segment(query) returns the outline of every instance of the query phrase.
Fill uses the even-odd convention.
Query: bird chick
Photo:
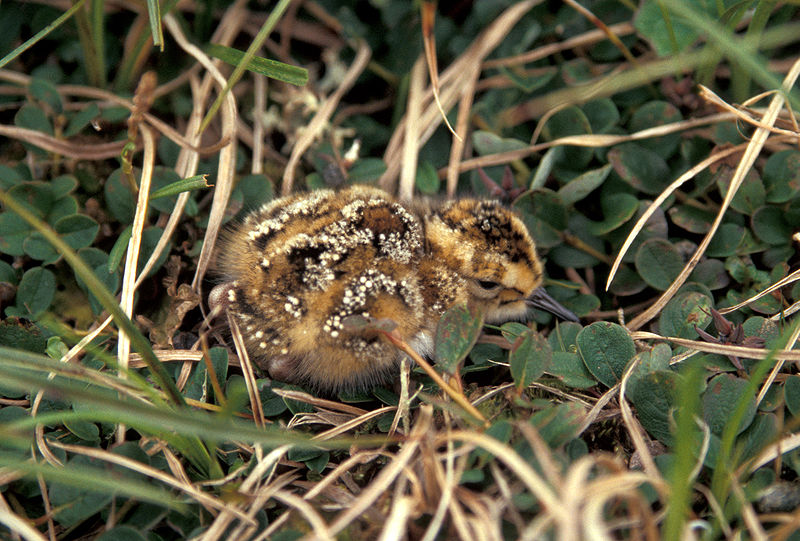
[[[268,203],[226,234],[217,264],[226,281],[211,292],[209,304],[226,306],[241,329],[250,359],[273,379],[304,385],[323,392],[364,389],[389,380],[396,372],[402,353],[373,330],[356,330],[345,323],[353,315],[396,321],[396,331],[420,354],[431,354],[436,326],[444,311],[460,302],[482,310],[488,323],[525,319],[530,306],[542,307],[565,319],[578,320],[541,290],[542,267],[527,229],[517,216],[497,202],[468,199],[446,203],[438,208],[417,208],[401,204],[385,191],[356,185],[340,191],[323,190],[288,196]]]

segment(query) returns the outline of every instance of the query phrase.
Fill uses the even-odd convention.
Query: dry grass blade
[[[323,132],[340,101],[353,85],[366,67],[371,57],[371,51],[366,42],[360,40],[355,58],[342,81],[332,95],[325,99],[315,115],[295,144],[283,174],[281,192],[284,196],[291,193],[296,170],[301,158],[312,144]]]
[[[340,531],[335,529],[335,525],[331,526],[327,525],[321,515],[307,502],[301,498],[288,492],[283,491],[279,491],[274,494],[274,498],[290,506],[304,516],[312,527],[314,532],[314,539],[334,541],[334,534]],[[309,539],[308,535],[303,539]]]
[[[249,494],[256,490],[258,484],[267,473],[271,471],[291,446],[282,446],[273,450],[267,455],[257,462],[254,468],[240,486],[238,492],[242,494]],[[231,501],[215,519],[199,539],[199,541],[214,541],[220,539],[234,518],[243,511],[235,506]],[[250,510],[244,514],[249,519],[244,523],[250,523],[258,509],[249,504]],[[251,499],[247,498],[239,502],[241,505],[255,503],[258,497]]]
[[[251,408],[256,426],[263,427],[266,423],[259,391],[257,387],[256,380],[246,347],[242,335],[235,318],[230,313],[226,312],[228,323],[239,358],[250,402]]]
[[[460,431],[455,431],[447,435],[447,439],[464,442],[484,449],[506,464],[516,475],[518,479],[522,482],[541,503],[544,508],[544,512],[548,514],[559,524],[567,524],[573,519],[564,509],[556,494],[540,475],[523,459],[511,448],[485,434]]]
[[[39,131],[13,126],[0,125],[0,136],[2,136],[32,144],[50,152],[75,159],[93,161],[118,157],[126,142],[102,143],[95,145],[88,145],[81,143],[75,144],[50,136]]]
[[[800,448],[800,433],[792,433],[769,445],[762,450],[758,455],[741,467],[737,474],[740,477],[745,474],[751,474],[760,468],[769,463],[780,458],[784,454],[790,451]]]
[[[738,120],[758,128],[766,130],[774,134],[788,136],[794,138],[800,137],[800,134],[795,130],[786,130],[770,125],[765,124],[749,115],[743,108],[735,107],[729,104],[708,88],[699,84],[700,90],[699,95],[704,99],[719,109],[727,111],[735,115]],[[775,92],[769,93],[774,95]]]
[[[236,515],[239,519],[253,524],[252,519],[236,509],[231,507],[225,502],[198,489],[184,476],[180,478],[170,476],[160,470],[122,455],[116,454],[100,449],[76,445],[59,443],[54,441],[52,445],[65,451],[97,459],[106,463],[121,466],[173,487],[190,496],[210,511],[215,510],[228,510]]]
[[[495,68],[531,63],[565,51],[581,48],[598,42],[607,38],[607,33],[603,30],[598,29],[589,31],[575,37],[543,46],[521,54],[509,57],[487,60],[483,65],[484,70]],[[618,36],[625,36],[635,32],[634,26],[628,22],[624,22],[607,27],[610,32]]]
[[[419,137],[419,128],[423,125],[419,118],[422,107],[422,97],[425,80],[425,66],[422,56],[415,63],[411,71],[407,104],[406,118],[408,119],[404,132],[403,147],[403,155],[398,194],[400,199],[407,202],[412,201],[417,172],[418,155],[421,144]]]
[[[380,417],[397,409],[393,406],[388,406],[371,411],[367,412],[357,417],[345,422],[340,425],[328,430],[315,435],[313,439],[323,440],[333,438],[356,428],[369,421]]]
[[[237,118],[237,110],[235,101],[232,93],[227,93],[221,113],[222,125],[222,132],[230,137],[227,143],[219,153],[217,182],[214,192],[205,238],[197,264],[197,268],[191,287],[199,293],[201,283],[210,263],[216,239],[221,227],[233,183],[235,169],[236,147],[235,130]],[[202,51],[187,40],[173,16],[168,14],[164,18],[164,23],[172,36],[183,50],[194,57],[207,71],[220,88],[225,88],[226,81],[220,72],[207,56]]]
[[[475,66],[468,81],[465,86],[464,92],[459,102],[456,130],[456,136],[452,143],[446,177],[446,194],[449,199],[455,197],[459,174],[461,161],[470,124],[470,113],[474,99],[477,84],[480,74],[480,70]]]
[[[454,135],[456,139],[460,139],[459,134],[454,131],[441,104],[439,95],[438,64],[436,53],[436,46],[434,32],[435,15],[437,6],[435,2],[428,1],[424,1],[421,6],[422,20],[422,33],[424,49],[433,96],[438,109],[448,130]]]
[[[144,143],[144,151],[142,172],[132,227],[131,237],[128,243],[120,302],[120,307],[129,319],[133,319],[134,300],[136,276],[143,232],[148,208],[149,195],[155,162],[156,149],[155,140],[151,130],[146,126],[142,125],[140,129]],[[119,376],[124,377],[129,365],[130,347],[130,340],[126,334],[120,329],[117,350],[118,360],[121,371]],[[121,424],[117,431],[117,437],[118,443],[124,441],[126,428]]]
[[[674,281],[654,305],[635,317],[628,325],[629,329],[634,330],[638,329],[655,316],[686,280],[704,253],[721,223],[726,211],[748,172],[759,155],[770,133],[766,127],[760,127],[755,131],[738,164],[718,213],[708,232],[691,258]],[[773,126],[784,104],[784,96],[779,92],[773,98],[763,118],[763,125],[768,126]],[[797,60],[784,80],[784,88],[791,89],[800,73],[800,60]]]
[[[730,307],[723,308],[718,311],[722,314],[725,314],[733,312],[775,291],[800,279],[800,269],[794,271],[774,284],[762,291],[741,302]]]
[[[681,131],[684,131],[701,126],[731,120],[736,117],[726,112],[713,115],[676,122],[642,130],[636,133],[624,135],[590,134],[561,137],[552,141],[532,145],[525,148],[486,155],[462,161],[459,166],[459,172],[462,173],[473,169],[505,164],[520,159],[526,158],[536,153],[560,146],[573,146],[595,148],[611,146],[625,142],[643,140]],[[447,172],[443,169],[438,172],[440,177],[446,176]]]
[[[588,9],[578,3],[574,0],[564,0],[565,3],[582,15],[594,25],[599,28],[604,35],[624,56],[632,67],[637,67],[638,63],[636,59],[628,48],[624,44],[618,36],[604,22]]]
[[[47,539],[37,530],[32,526],[30,520],[21,517],[9,508],[4,499],[0,499],[2,503],[0,507],[0,522],[4,525],[16,536],[20,535],[27,541],[47,541]]]
[[[650,475],[658,479],[662,479],[660,473],[653,459],[650,449],[645,440],[644,432],[640,424],[633,415],[625,395],[628,383],[633,372],[639,364],[640,356],[635,356],[633,362],[630,362],[626,368],[620,383],[619,402],[624,423],[628,433],[632,440],[635,448],[638,453],[645,471]]]
[[[497,18],[472,43],[443,73],[439,80],[441,84],[440,101],[442,109],[449,110],[464,91],[472,73],[470,68],[480,64],[483,60],[502,40],[507,34],[510,28],[530,9],[541,2],[541,0],[529,0],[513,4]],[[379,187],[393,193],[396,180],[401,170],[403,161],[402,144],[404,133],[411,121],[406,114],[395,130],[384,153],[384,161],[388,168],[378,181]],[[418,118],[418,122],[425,128],[418,137],[420,146],[428,140],[442,121],[442,116],[439,112],[439,108],[433,99],[433,90],[429,88],[425,94],[424,100],[425,108]]]
[[[697,341],[675,337],[666,337],[648,332],[641,331],[630,334],[634,340],[652,340],[667,341],[679,346],[682,346],[709,353],[714,353],[726,356],[735,356],[741,358],[760,360],[769,357],[779,361],[800,361],[800,351],[796,350],[771,350],[726,344],[718,344],[701,341]]]
[[[421,406],[419,415],[408,439],[398,454],[378,474],[375,478],[352,503],[350,508],[339,514],[330,526],[331,534],[335,535],[347,527],[350,523],[361,515],[368,507],[372,506],[379,496],[384,493],[411,460],[417,452],[421,440],[431,428],[433,410],[431,406]]]
[[[775,363],[775,365],[770,372],[761,387],[756,399],[756,403],[760,405],[772,387],[771,387],[783,365],[785,361],[781,360]],[[792,333],[789,337],[786,347],[790,350],[793,350],[800,336],[800,326],[796,325],[795,326]]]
[[[309,404],[316,407],[345,413],[355,415],[362,415],[370,412],[369,411],[348,404],[320,398],[312,395],[306,392],[290,389],[284,389],[276,388],[272,390],[277,395],[289,400],[293,400]]]
[[[394,502],[384,527],[377,541],[403,541],[406,537],[406,524],[413,515],[415,503],[414,498],[407,496],[397,498]]]
[[[578,434],[583,433],[599,416],[605,407],[619,391],[620,385],[618,384],[605,392],[586,415],[578,431]]]
[[[408,345],[405,341],[391,333],[384,332],[383,335],[393,344],[399,349],[405,353],[421,368],[425,371],[444,392],[468,413],[476,419],[485,424],[488,422],[484,415],[471,404],[460,389],[455,388],[443,379],[441,375],[421,356]]]

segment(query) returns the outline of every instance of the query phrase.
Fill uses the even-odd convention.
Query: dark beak
[[[578,317],[572,312],[559,303],[549,295],[548,295],[543,287],[538,287],[526,301],[529,306],[546,311],[564,320],[576,322],[579,322]]]

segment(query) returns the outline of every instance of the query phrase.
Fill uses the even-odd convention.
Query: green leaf
[[[441,183],[435,167],[428,160],[423,160],[419,162],[416,174],[415,184],[418,190],[423,194],[432,195],[438,193]]]
[[[679,18],[663,9],[663,4],[655,0],[645,0],[636,14],[634,20],[634,25],[640,35],[651,44],[659,56],[666,56],[673,55],[689,47],[697,38],[697,32],[689,25]]]
[[[668,102],[655,100],[645,103],[635,111],[631,118],[628,128],[632,132],[639,132],[656,126],[660,126],[680,121],[682,120],[682,116],[678,108]],[[677,149],[681,139],[681,134],[673,133],[658,137],[637,141],[638,145],[654,152],[665,159],[673,155]]]
[[[141,532],[129,525],[120,525],[104,531],[102,534],[95,538],[95,541],[147,541],[148,539]]]
[[[29,103],[22,106],[18,111],[14,118],[14,124],[19,127],[41,132],[49,135],[53,135],[53,129],[46,113],[38,106]]]
[[[99,224],[93,219],[87,216],[79,214],[75,214],[58,219],[54,225],[54,229],[69,246],[75,250],[88,246],[92,244],[99,230]]]
[[[30,81],[28,88],[32,97],[41,102],[45,103],[51,108],[54,113],[60,114],[63,110],[63,103],[56,87],[52,82],[38,77],[33,77]]]
[[[49,184],[42,182],[25,182],[16,185],[9,189],[7,193],[39,218],[46,218],[52,209],[55,199],[52,188]]]
[[[96,103],[92,102],[87,106],[73,115],[72,115],[63,135],[67,137],[71,137],[79,133],[94,119],[100,116],[100,110]]]
[[[542,131],[542,136],[547,140],[553,140],[572,135],[591,134],[592,130],[589,120],[583,110],[576,106],[570,106],[555,113],[548,119]],[[559,163],[572,170],[580,170],[587,166],[593,155],[592,149],[583,147],[565,146]]]
[[[535,413],[529,420],[530,424],[536,427],[541,437],[551,449],[560,447],[576,437],[585,419],[586,411],[581,405],[575,402],[569,402],[556,405]]]
[[[525,93],[528,94],[545,86],[551,82],[558,72],[557,67],[543,67],[538,71],[531,75],[521,73],[515,70],[509,69],[505,67],[501,67],[499,71],[505,75],[513,85]]]
[[[800,375],[789,375],[784,384],[784,396],[786,405],[792,415],[796,418],[800,418]]]
[[[246,202],[243,212],[249,212],[260,207],[274,198],[274,188],[272,183],[266,175],[260,174],[254,174],[242,177],[237,185],[237,190],[241,191]]]
[[[731,202],[731,208],[741,213],[749,216],[753,213],[766,202],[766,191],[763,182],[755,169],[751,169],[746,175],[733,198]],[[720,194],[724,197],[727,193],[734,171],[730,168],[721,168],[715,178]]]
[[[90,442],[99,442],[100,438],[99,437],[100,432],[98,426],[94,423],[88,421],[76,419],[64,419],[64,426],[73,434],[82,440]]]
[[[675,400],[681,380],[678,375],[670,371],[657,371],[649,373],[642,377],[629,394],[631,401],[636,408],[637,416],[643,427],[654,437],[668,445],[672,443],[671,427],[672,423],[672,411],[675,406]]]
[[[787,222],[784,211],[778,207],[772,206],[762,206],[754,212],[751,219],[752,229],[753,233],[761,240],[772,245],[784,245],[791,243],[791,237],[794,231],[791,225]]]
[[[784,203],[796,198],[800,191],[800,150],[788,149],[772,154],[764,165],[763,174],[766,201],[772,203]]]
[[[518,338],[531,329],[523,323],[511,321],[513,322],[507,322],[501,325],[500,329],[503,336],[508,342],[513,344]]]
[[[610,197],[602,197],[600,202],[604,218],[602,222],[592,222],[587,226],[589,231],[596,236],[602,236],[618,228],[627,222],[635,215],[639,205],[639,201],[634,195],[623,193]]]
[[[188,191],[212,187],[207,183],[206,174],[196,175],[170,183],[163,187],[153,191],[150,195],[149,199],[151,200],[179,195],[181,193]]]
[[[666,290],[680,273],[684,265],[683,259],[674,244],[664,239],[652,238],[642,243],[635,255],[635,267],[644,281],[653,288],[662,291]]]
[[[626,182],[638,190],[648,194],[659,194],[668,186],[672,179],[671,172],[664,159],[658,154],[635,143],[622,143],[609,151],[607,157],[617,174]]]
[[[600,134],[606,132],[618,124],[620,117],[619,111],[613,100],[609,98],[602,98],[585,103],[581,108],[589,121],[592,133]]]
[[[712,212],[704,209],[700,209],[694,206],[688,205],[678,205],[669,209],[668,213],[674,224],[692,233],[699,234],[704,234],[708,232],[714,220],[715,216]]]
[[[641,278],[639,274],[626,265],[622,265],[618,270],[609,289],[613,293],[617,295],[624,296],[634,295],[644,290],[648,286]]]
[[[530,190],[535,190],[544,186],[551,174],[556,163],[562,160],[565,147],[557,146],[547,150],[541,159],[533,176],[528,185]]]
[[[536,242],[538,248],[550,248],[556,246],[562,242],[562,232],[567,229],[567,209],[557,195],[549,190],[542,189],[526,192],[513,202],[513,207],[518,210],[523,221]]]
[[[700,261],[690,275],[689,280],[700,283],[706,286],[711,290],[715,290],[724,288],[730,283],[730,279],[728,275],[723,262],[718,259],[705,259]]]
[[[184,180],[180,179],[179,175],[172,168],[161,166],[156,166],[153,171],[151,190],[148,205],[152,208],[163,213],[170,213],[174,207],[180,189]],[[175,185],[178,185],[177,192]]]
[[[76,250],[91,245],[99,229],[99,224],[88,216],[74,214],[58,219],[54,225],[54,229],[69,246]],[[26,254],[33,258],[41,261],[45,264],[55,263],[61,256],[44,237],[41,233],[33,232],[23,241],[23,248]]]
[[[110,503],[112,496],[110,492],[91,491],[86,483],[82,487],[76,483],[69,485],[55,482],[50,485],[49,495],[53,506],[58,510],[54,516],[61,526],[68,527],[75,525],[103,509]],[[67,472],[76,473],[80,471],[87,472],[87,471],[98,472],[101,462],[84,456],[76,456],[69,461],[64,469]]]
[[[731,223],[722,223],[712,239],[706,251],[706,256],[711,257],[726,257],[736,255],[740,245],[744,243],[747,232],[745,228],[739,225]]]
[[[748,381],[723,372],[710,380],[702,397],[703,418],[713,433],[717,435],[721,435],[730,417],[731,412],[735,410],[740,398],[748,386]],[[741,424],[735,433],[740,433],[748,427],[754,419],[757,409],[754,396],[750,398]]]
[[[136,198],[127,182],[123,177],[122,169],[118,168],[111,173],[106,181],[104,189],[105,201],[111,214],[122,224],[128,224],[132,223],[135,211],[136,203]],[[134,175],[138,176],[139,172],[134,168]]]
[[[132,233],[132,226],[127,226],[118,237],[111,250],[108,257],[108,271],[111,272],[119,268],[128,246]]]
[[[619,325],[607,322],[595,322],[581,330],[576,339],[579,353],[589,371],[595,378],[608,387],[613,387],[620,379],[626,366],[635,353],[635,346],[628,332]]]
[[[706,295],[696,292],[678,293],[664,308],[659,318],[659,332],[664,336],[696,339],[698,335],[695,330],[695,326],[701,329],[705,329],[711,321],[710,310],[713,306],[711,300]]]
[[[0,260],[0,283],[4,282],[12,285],[16,285],[18,281],[17,273],[10,264],[5,261]]]
[[[66,175],[61,175],[50,180],[49,184],[54,198],[59,199],[67,196],[78,187],[78,179],[74,175],[64,174]]]
[[[245,68],[251,71],[269,77],[276,80],[298,86],[305,86],[308,82],[308,70],[295,66],[257,56],[253,56]],[[236,49],[213,43],[209,43],[205,49],[208,54],[234,66],[238,66],[243,60],[245,53]]]
[[[562,201],[565,205],[569,205],[581,200],[586,197],[603,183],[612,169],[611,164],[606,165],[597,169],[588,171],[571,180],[557,192]]]
[[[351,183],[371,183],[377,181],[385,172],[387,168],[385,162],[379,158],[372,158],[369,157],[360,159],[354,163],[348,172],[348,178]]]
[[[285,401],[280,396],[273,392],[272,380],[263,379],[257,381],[257,386],[265,417],[273,417],[281,414],[288,409]]]
[[[55,295],[56,285],[55,275],[50,271],[41,267],[33,267],[24,273],[17,289],[16,302],[16,306],[17,312],[13,315],[21,315],[37,317],[46,310],[51,304]],[[8,314],[10,308],[5,311]]]
[[[579,323],[573,322],[561,322],[556,325],[554,330],[548,336],[548,341],[551,347],[554,352],[574,352],[575,348],[577,335],[583,327]]]
[[[434,354],[437,366],[449,373],[453,374],[457,372],[459,364],[467,355],[477,339],[483,326],[483,314],[474,309],[469,309],[465,304],[457,304],[446,311],[441,318],[437,326],[434,349]]]
[[[640,352],[635,355],[639,361],[635,368],[632,372],[628,381],[628,393],[634,393],[634,387],[640,383],[648,374],[658,371],[662,371],[669,370],[672,351],[668,344],[661,343],[655,345],[652,349]]]
[[[576,353],[564,351],[553,351],[552,357],[552,361],[546,371],[549,374],[557,378],[565,385],[572,388],[581,389],[589,388],[595,386],[597,382],[589,371],[579,355]]]
[[[500,137],[494,133],[486,131],[478,130],[472,134],[473,144],[479,155],[487,155],[523,149],[528,147],[528,144],[523,141],[516,139],[509,138],[505,139]]]
[[[553,352],[547,341],[542,335],[527,328],[527,332],[517,338],[513,344],[509,354],[510,371],[518,390],[526,388],[543,374],[551,364]]]
[[[29,225],[16,214],[9,212],[0,213],[0,252],[13,256],[20,256],[24,254],[23,242],[31,234],[32,230]]]

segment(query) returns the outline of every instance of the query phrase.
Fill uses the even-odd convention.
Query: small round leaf
[[[636,252],[635,261],[636,268],[643,280],[652,287],[660,291],[666,290],[680,273],[684,265],[683,259],[674,244],[664,239],[653,238],[644,242]]]
[[[702,406],[704,419],[713,433],[720,436],[731,418],[731,414],[736,408],[745,390],[748,386],[748,381],[723,372],[710,380],[702,398]],[[755,399],[752,395],[748,400],[747,408],[741,424],[736,432],[740,433],[752,423],[757,410]]]
[[[698,337],[694,326],[704,330],[711,321],[710,310],[712,306],[711,300],[706,295],[692,291],[677,294],[663,309],[659,319],[659,328],[661,335],[667,336],[693,339]]]
[[[635,345],[627,331],[620,325],[608,322],[595,322],[581,330],[576,339],[578,350],[588,370],[602,383],[608,387],[614,386],[621,378],[626,366],[635,353]]]

